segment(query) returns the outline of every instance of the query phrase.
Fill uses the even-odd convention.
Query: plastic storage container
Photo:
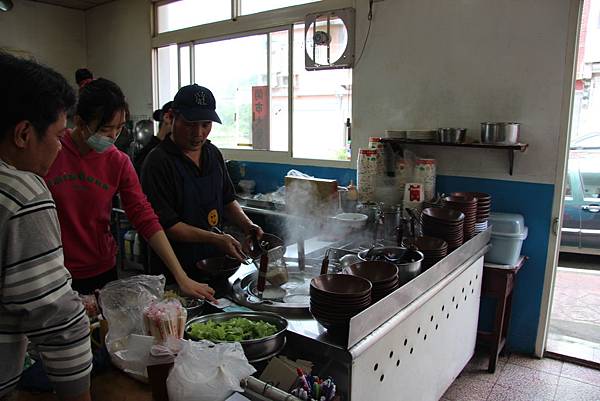
[[[487,262],[505,265],[516,265],[519,259],[523,242],[527,237],[528,233],[528,229],[524,224],[524,220],[523,216],[519,214],[501,213],[491,213],[488,222],[492,226],[491,241],[492,246],[490,250],[485,256],[485,261]]]

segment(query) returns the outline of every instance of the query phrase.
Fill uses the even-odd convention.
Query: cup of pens
[[[336,398],[336,385],[331,377],[324,379],[304,373],[301,369],[297,369],[298,376],[290,393],[302,400],[315,401],[327,401],[339,399],[339,397]]]

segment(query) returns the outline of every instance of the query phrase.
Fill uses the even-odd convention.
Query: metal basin
[[[187,333],[193,323],[205,323],[209,321],[220,322],[224,322],[234,318],[245,318],[254,321],[263,321],[275,325],[278,330],[274,335],[260,339],[239,341],[249,362],[253,363],[265,360],[277,355],[284,348],[286,341],[285,335],[288,325],[287,320],[276,314],[268,312],[225,312],[200,316],[190,320],[186,323],[185,328],[186,337],[191,339]]]

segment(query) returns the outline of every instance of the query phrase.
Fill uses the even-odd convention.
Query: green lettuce
[[[187,332],[191,339],[200,340],[238,342],[248,340],[260,339],[266,337],[276,334],[278,330],[275,325],[262,321],[255,321],[244,318],[233,318],[223,322],[208,321],[204,323],[193,323],[188,327]]]

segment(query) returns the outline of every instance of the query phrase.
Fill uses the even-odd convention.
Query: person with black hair
[[[170,101],[165,103],[161,109],[158,109],[153,112],[153,119],[159,123],[159,131],[157,135],[152,137],[149,143],[144,146],[134,158],[133,163],[139,176],[141,173],[142,166],[148,154],[170,134],[173,118],[171,110],[173,101]]]
[[[77,70],[76,71],[75,76],[76,82],[78,86],[80,91],[83,87],[94,79],[92,73],[89,69],[85,68],[81,68]]]
[[[64,265],[59,223],[54,201],[41,176],[46,174],[61,148],[60,140],[65,135],[67,111],[75,104],[75,92],[61,75],[47,67],[0,52],[0,278],[0,379],[0,400],[11,393],[20,379],[29,341],[39,353],[45,370],[60,400],[90,400],[90,373],[93,366],[89,335],[89,324],[82,303],[71,287],[71,277]]]
[[[167,267],[184,294],[213,300],[214,290],[207,285],[199,283],[189,278],[180,265],[152,208],[142,191],[140,183],[129,158],[112,145],[125,124],[129,107],[121,90],[114,82],[100,78],[87,84],[81,91],[74,118],[75,128],[67,133],[61,140],[63,148],[45,178],[56,202],[65,252],[65,264],[73,276],[73,287],[79,292],[90,293],[117,279],[116,258],[117,245],[109,229],[113,196],[119,192],[123,208],[129,220]]]

